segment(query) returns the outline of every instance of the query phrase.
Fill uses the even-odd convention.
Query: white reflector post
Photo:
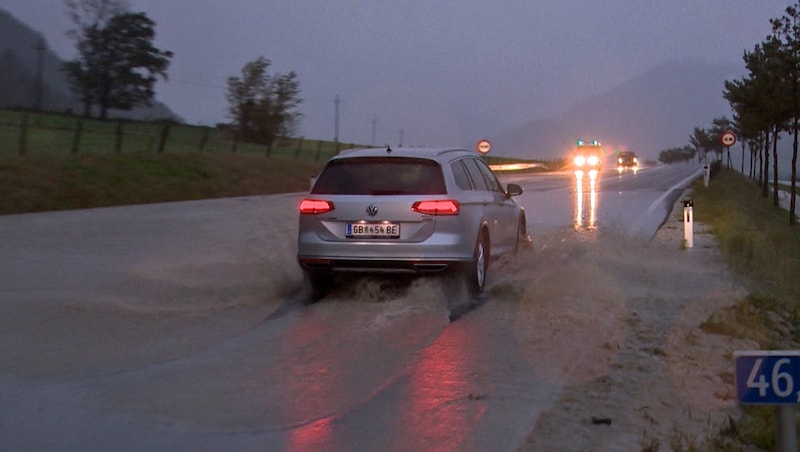
[[[685,245],[688,249],[693,247],[693,202],[691,199],[683,200],[684,208],[684,215],[683,219],[684,223],[684,237]]]

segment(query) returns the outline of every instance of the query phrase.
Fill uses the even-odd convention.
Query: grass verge
[[[95,154],[72,156],[37,154],[24,157],[0,158],[0,214],[8,214],[161,202],[282,193],[308,190],[310,178],[317,174],[324,163],[306,159],[272,159],[231,154],[192,153],[166,154],[133,153],[129,154]]]
[[[789,212],[773,205],[772,198],[763,198],[758,184],[740,173],[723,168],[705,188],[701,179],[692,186],[695,218],[709,226],[732,269],[741,277],[750,294],[728,311],[716,313],[701,325],[704,331],[756,340],[762,349],[793,350],[800,348],[800,337],[797,332],[800,324],[800,258],[800,225],[789,225]],[[712,450],[717,451],[776,450],[776,423],[775,406],[745,406],[742,418],[735,424],[720,431],[718,437],[707,438],[702,446],[690,445],[685,448],[673,446],[673,450]]]

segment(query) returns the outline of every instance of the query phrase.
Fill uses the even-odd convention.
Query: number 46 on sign
[[[744,404],[800,404],[800,349],[792,351],[738,351],[734,353],[736,369],[736,381],[737,395],[740,402]]]

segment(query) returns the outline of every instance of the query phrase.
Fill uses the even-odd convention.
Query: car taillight
[[[335,208],[333,203],[329,201],[325,200],[313,199],[306,198],[301,201],[298,207],[300,214],[319,214],[329,212]]]
[[[415,212],[431,215],[459,215],[460,207],[458,202],[454,200],[431,200],[429,201],[418,201],[413,204],[411,210]]]

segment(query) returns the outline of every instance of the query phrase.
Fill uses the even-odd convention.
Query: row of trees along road
[[[110,109],[129,110],[142,105],[150,105],[155,94],[155,85],[159,77],[167,78],[167,72],[173,53],[153,47],[155,24],[144,12],[129,12],[126,0],[65,0],[69,17],[74,27],[67,33],[76,43],[77,57],[65,63],[62,68],[68,79],[71,89],[83,103],[83,115],[89,117],[94,108],[99,109],[99,117],[105,119]],[[237,138],[270,146],[277,137],[294,137],[298,122],[303,115],[296,110],[302,102],[297,74],[293,71],[286,74],[269,74],[271,62],[262,56],[242,66],[241,76],[228,77],[227,97],[230,105],[229,112]]]
[[[769,180],[770,148],[772,153],[773,203],[779,206],[777,143],[782,132],[787,132],[793,135],[789,224],[795,224],[798,139],[800,122],[800,2],[786,8],[783,16],[769,20],[772,27],[771,33],[764,41],[756,45],[752,51],[745,51],[743,57],[748,74],[739,80],[725,81],[724,97],[731,105],[734,115],[731,126],[741,140],[743,153],[747,144],[751,153],[751,177],[755,176],[753,162],[759,162],[758,175],[764,197],[769,197]]]

